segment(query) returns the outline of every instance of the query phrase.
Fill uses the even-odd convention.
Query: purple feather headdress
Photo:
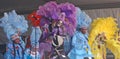
[[[65,3],[57,4],[56,2],[52,1],[50,2],[49,2],[44,5],[39,7],[39,10],[37,10],[37,14],[40,15],[41,15],[45,18],[50,22],[51,19],[55,21],[61,20],[62,22],[63,20],[63,26],[64,26],[66,31],[64,31],[68,34],[73,35],[74,32],[76,28],[76,8],[73,4],[69,3]],[[47,21],[43,19],[43,20],[40,21]]]

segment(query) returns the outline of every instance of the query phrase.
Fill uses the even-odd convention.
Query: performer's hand
[[[32,51],[31,52],[30,51],[31,55],[36,55],[36,53]]]
[[[20,37],[21,33],[21,30],[19,29],[17,29],[18,34]]]
[[[11,55],[14,55],[14,51],[10,52],[13,54]]]
[[[57,34],[54,34],[54,38],[56,35]]]

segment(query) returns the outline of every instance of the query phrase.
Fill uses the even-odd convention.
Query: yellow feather
[[[115,34],[118,29],[117,27],[117,23],[114,21],[117,19],[110,17],[106,17],[108,18],[98,18],[93,21],[91,25],[89,37],[89,44],[92,50],[93,56],[94,54],[95,59],[102,59],[103,58],[102,55],[99,54],[107,55],[106,54],[106,49],[107,47],[115,53],[115,50],[111,48],[113,47],[110,46],[114,46],[115,48],[117,47],[111,44],[112,43],[111,39],[112,41],[114,37],[115,39]],[[96,44],[94,47],[93,44],[95,43],[95,39],[97,35],[103,33],[104,31],[107,40],[105,40],[106,42],[105,46],[106,45],[105,47],[103,44],[102,48],[104,49],[98,49]],[[96,50],[92,49],[95,48],[96,48]],[[101,52],[104,51],[104,54]],[[100,55],[100,56],[96,56],[99,55]]]

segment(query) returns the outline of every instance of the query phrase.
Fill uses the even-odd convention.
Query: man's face
[[[120,42],[120,38],[118,38],[119,43]]]
[[[21,42],[20,41],[19,38],[18,38],[13,41],[17,44]]]
[[[87,29],[88,28],[84,27],[80,29],[83,34],[86,34],[87,33]]]
[[[58,22],[58,26],[61,26],[62,25],[62,21],[59,20]]]
[[[52,21],[52,25],[53,27],[56,26],[56,22],[54,21]]]

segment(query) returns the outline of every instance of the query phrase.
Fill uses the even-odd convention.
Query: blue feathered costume
[[[80,30],[81,28],[88,27],[91,22],[91,18],[89,18],[89,17],[86,13],[82,11],[78,8],[77,9],[77,29],[72,39],[72,45],[73,47],[69,53],[68,56],[70,59],[84,59],[86,57],[91,57],[92,56],[89,45],[88,46],[88,42],[87,39],[88,41],[87,37],[88,39],[88,34],[87,33],[83,34]]]
[[[26,58],[25,55],[24,51],[25,49],[25,44],[23,40],[21,39],[21,35],[27,31],[28,26],[27,21],[26,21],[24,16],[20,15],[17,15],[17,14],[14,9],[13,11],[8,13],[4,13],[4,18],[3,16],[0,20],[1,21],[0,26],[3,27],[5,33],[6,33],[8,40],[9,38],[9,43],[7,45],[7,50],[5,54],[5,59],[25,59]],[[18,39],[19,39],[19,43],[16,44],[15,42],[14,44],[14,40]]]

